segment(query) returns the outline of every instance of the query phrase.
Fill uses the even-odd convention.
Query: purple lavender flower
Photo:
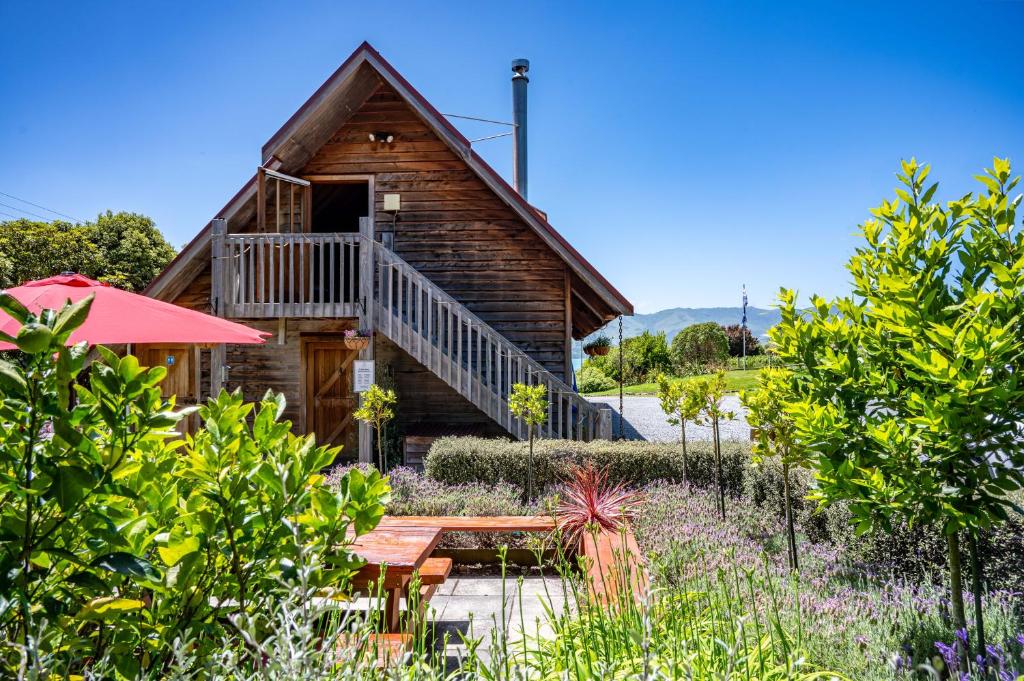
[[[943,642],[935,642],[935,646],[941,655],[947,667],[954,669],[957,665],[957,654],[955,648]]]

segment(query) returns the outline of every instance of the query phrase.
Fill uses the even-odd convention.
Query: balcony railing
[[[323,317],[358,317],[360,297],[360,235],[345,233],[317,234],[291,233],[287,234],[230,234],[223,237],[222,247],[213,256],[221,259],[222,283],[220,287],[224,316],[236,318]]]

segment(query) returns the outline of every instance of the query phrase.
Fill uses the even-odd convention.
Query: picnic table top
[[[444,531],[493,532],[528,531],[545,532],[553,531],[557,525],[551,516],[384,516],[377,528],[399,528],[432,527],[440,528]]]
[[[368,563],[359,572],[368,576],[374,576],[379,573],[381,565],[386,564],[388,573],[392,575],[410,575],[423,564],[437,546],[444,528],[437,526],[400,526],[382,524],[368,533],[356,539],[349,548]]]

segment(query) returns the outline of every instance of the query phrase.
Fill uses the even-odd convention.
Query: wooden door
[[[162,397],[176,396],[176,407],[198,404],[198,365],[195,360],[195,352],[193,346],[183,344],[163,345],[140,345],[136,347],[135,353],[141,365],[150,367],[163,366],[167,371],[167,375],[160,384]],[[179,423],[178,431],[191,433],[197,424],[198,418],[194,415]]]
[[[305,421],[306,433],[313,432],[319,445],[343,446],[346,455],[351,458],[356,455],[358,444],[356,423],[352,414],[357,407],[357,397],[351,390],[353,385],[352,364],[359,352],[345,348],[338,340],[308,339],[302,340]]]

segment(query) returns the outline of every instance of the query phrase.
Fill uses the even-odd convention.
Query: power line
[[[478,117],[454,114],[448,113],[443,114],[444,117],[455,118],[469,120],[513,127],[517,127],[516,123],[484,118]]]
[[[85,222],[85,221],[79,219],[61,212],[51,209],[47,207],[1,191],[0,194],[7,197],[35,207],[56,215],[70,219],[78,223]],[[16,210],[20,210],[20,209],[12,207]],[[25,213],[29,211],[21,211]]]
[[[20,219],[19,217],[12,214],[1,211],[0,210],[0,215],[6,216],[15,219]]]
[[[39,218],[43,220],[49,221],[48,217],[29,211],[4,203],[0,202],[0,206],[3,206],[10,209],[18,211],[27,215]]]

